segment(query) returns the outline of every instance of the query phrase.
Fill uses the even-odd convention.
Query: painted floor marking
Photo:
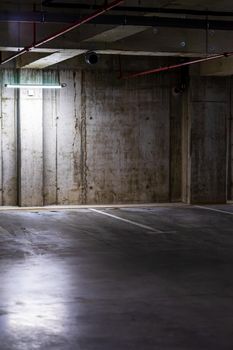
[[[122,218],[118,216],[98,210],[94,209],[89,209],[92,211],[103,215],[108,216],[115,219],[131,224],[147,230],[152,231],[156,233],[166,233],[164,232],[159,230],[146,225],[141,224],[134,221]]]
[[[222,213],[227,214],[233,215],[233,212],[230,212],[222,210],[209,207],[203,206],[194,205],[196,206],[193,206],[199,208],[213,211]]]

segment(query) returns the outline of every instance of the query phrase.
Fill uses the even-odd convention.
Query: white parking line
[[[92,211],[103,215],[108,216],[115,219],[131,224],[147,230],[152,231],[156,233],[166,233],[164,232],[149,226],[138,223],[137,222],[122,218],[109,213],[104,212],[99,210],[93,209],[89,209]]]
[[[196,206],[193,206],[199,208],[213,211],[222,213],[226,214],[233,215],[233,212],[230,212],[222,210],[209,207],[203,206],[194,205]]]

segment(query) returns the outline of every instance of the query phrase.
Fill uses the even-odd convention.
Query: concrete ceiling
[[[219,0],[156,0],[158,1],[150,0],[126,0],[124,4],[120,6],[132,6],[165,7],[178,7],[198,9],[212,9],[229,11],[232,10],[232,1],[228,0],[222,0],[220,3]],[[33,6],[33,4],[40,6],[43,1],[39,0],[1,0],[1,8],[8,6]],[[89,5],[97,4],[102,5],[104,1],[100,0],[56,0],[53,2],[60,3],[68,3],[91,4]]]
[[[35,68],[44,68],[79,55],[89,50],[95,50],[102,54],[157,55],[191,57],[200,57],[217,53],[233,51],[232,37],[233,29],[233,3],[229,0],[174,0],[127,0],[119,7],[102,16],[97,21],[85,25],[50,42],[18,59],[15,64],[20,67]],[[55,33],[65,27],[76,19],[81,18],[86,14],[92,13],[95,9],[86,9],[87,5],[102,5],[103,0],[70,0],[66,1],[57,0],[45,2],[38,0],[6,0],[0,2],[0,29],[1,33],[0,46],[3,58],[11,55],[10,51],[14,51],[31,45],[34,39],[34,30],[33,21],[37,22],[35,36],[37,41]],[[219,12],[214,17],[212,12],[209,16],[200,13],[195,15],[189,12],[190,10],[199,11],[215,11],[232,12],[231,17],[227,15],[219,17]],[[150,8],[149,12],[129,11],[129,7]],[[182,13],[161,13],[165,10],[170,11],[180,9]],[[161,12],[151,10],[161,8]],[[126,7],[126,11],[121,7]]]

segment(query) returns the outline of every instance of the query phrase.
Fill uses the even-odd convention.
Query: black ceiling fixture
[[[90,65],[94,65],[98,63],[98,54],[97,56],[96,52],[92,51],[88,51],[87,53],[86,51],[85,58],[85,62]]]
[[[153,7],[131,6],[120,6],[112,10],[114,11],[127,12],[156,13],[179,14],[193,15],[202,16],[224,16],[233,17],[233,11],[228,12],[226,11],[222,11],[200,10],[187,9],[161,8]],[[67,2],[62,2],[51,0],[45,0],[42,2],[43,6],[57,8],[61,8],[87,10],[97,10],[102,6],[93,4],[91,5],[81,3]]]

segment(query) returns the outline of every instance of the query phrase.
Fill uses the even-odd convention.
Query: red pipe
[[[71,25],[62,30],[35,43],[29,46],[24,48],[15,54],[11,56],[0,62],[1,65],[11,61],[12,60],[34,49],[35,48],[42,46],[42,45],[51,41],[61,36],[62,35],[67,33],[79,27],[84,24],[101,15],[122,3],[125,0],[116,0],[104,6],[104,7],[98,10],[91,15],[89,15],[80,20],[77,21]]]
[[[191,61],[181,63],[173,65],[161,67],[153,69],[135,73],[133,73],[126,75],[122,76],[121,79],[125,79],[134,78],[151,74],[167,71],[176,69],[182,67],[192,65],[198,63],[204,62],[206,61],[213,60],[225,57],[233,56],[233,52],[228,52],[230,53],[218,54],[213,56],[209,56],[204,58],[198,59]]]

